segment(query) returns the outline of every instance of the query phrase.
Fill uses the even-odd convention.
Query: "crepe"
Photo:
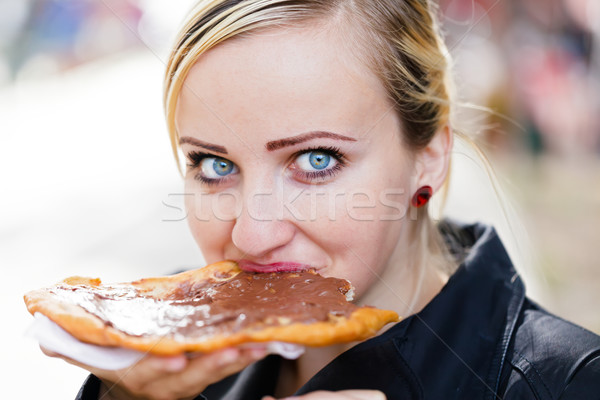
[[[117,346],[160,355],[173,355],[189,352],[206,352],[247,343],[278,341],[311,346],[322,346],[365,339],[373,335],[387,323],[398,321],[396,312],[368,307],[359,307],[351,303],[352,287],[346,280],[322,277],[313,271],[260,273],[242,271],[235,262],[223,261],[206,267],[169,276],[143,279],[127,283],[103,284],[100,279],[70,277],[53,286],[29,292],[23,297],[30,313],[42,313],[80,341],[103,346]]]

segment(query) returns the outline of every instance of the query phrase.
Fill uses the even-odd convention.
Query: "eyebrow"
[[[229,154],[226,148],[222,146],[205,142],[201,140],[191,137],[185,136],[180,138],[179,143],[181,145],[185,144],[189,144],[200,147],[219,153],[224,154]]]
[[[325,131],[315,131],[301,134],[296,136],[285,138],[273,141],[267,142],[265,146],[268,151],[272,151],[280,149],[284,147],[293,146],[303,142],[311,140],[317,138],[329,138],[338,140],[351,141],[358,141],[356,139],[346,136]]]
[[[356,139],[346,136],[325,131],[313,131],[295,136],[267,142],[265,146],[268,151],[274,151],[282,148],[296,145],[317,138],[328,138],[347,141],[358,141]],[[189,136],[180,137],[179,143],[180,145],[189,144],[200,147],[223,154],[228,154],[227,149],[223,146],[206,142]]]

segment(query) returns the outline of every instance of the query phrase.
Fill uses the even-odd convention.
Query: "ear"
[[[445,125],[444,127],[440,128],[427,146],[416,154],[416,163],[415,190],[425,185],[431,186],[434,194],[440,189],[446,179],[449,170],[450,156],[453,145],[453,135],[449,125]]]

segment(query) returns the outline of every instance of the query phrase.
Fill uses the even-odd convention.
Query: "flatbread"
[[[71,277],[53,286],[29,292],[23,297],[30,313],[41,312],[80,341],[103,346],[117,346],[160,355],[173,355],[189,352],[208,352],[245,343],[279,341],[311,346],[322,346],[365,339],[373,335],[387,323],[398,321],[396,312],[368,307],[358,307],[348,301],[353,289],[347,281],[334,278],[325,278],[312,271],[265,273],[242,272],[235,262],[226,261],[170,276],[143,279],[126,283],[105,285],[98,279]]]

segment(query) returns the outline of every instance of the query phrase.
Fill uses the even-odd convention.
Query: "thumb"
[[[337,392],[337,393],[347,395],[350,399],[363,400],[386,400],[385,394],[380,391],[374,390],[350,390],[346,391]]]

